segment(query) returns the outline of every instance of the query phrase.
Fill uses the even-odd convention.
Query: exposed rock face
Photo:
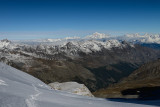
[[[55,90],[60,90],[69,92],[75,94],[80,95],[93,97],[93,96],[89,90],[84,84],[80,84],[76,82],[65,82],[63,83],[56,82],[48,84],[50,86]]]

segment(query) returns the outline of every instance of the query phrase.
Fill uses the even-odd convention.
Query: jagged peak
[[[1,40],[0,41],[0,48],[4,48],[13,49],[17,47],[16,45],[18,44],[14,44],[16,43],[9,41],[11,40],[5,39]]]
[[[3,42],[7,42],[11,43],[11,41],[7,39],[3,39],[3,40],[0,41]]]

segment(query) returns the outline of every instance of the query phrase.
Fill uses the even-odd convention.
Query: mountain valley
[[[49,42],[43,41],[38,41],[39,43],[34,42],[30,43],[25,41],[24,43],[20,42],[16,42],[7,40],[1,40],[0,45],[0,54],[1,52],[0,59],[1,61],[18,69],[28,73],[36,77],[44,82],[48,84],[54,82],[62,82],[75,81],[84,84],[93,92],[103,88],[105,88],[120,81],[120,80],[129,75],[140,66],[145,63],[158,59],[160,56],[160,50],[155,49],[143,46],[139,44],[130,43],[125,41],[121,41],[117,39],[109,38],[108,36],[104,36],[104,34],[94,33],[91,39],[87,39],[83,40],[78,38],[72,38],[59,40],[59,44],[55,39],[56,42],[55,45],[53,40]],[[96,38],[101,37],[101,34],[103,38]],[[93,40],[94,36],[97,36]],[[106,40],[104,37],[107,37]],[[90,37],[92,36],[87,36]]]

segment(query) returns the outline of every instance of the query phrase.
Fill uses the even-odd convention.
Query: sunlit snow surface
[[[0,63],[0,107],[151,107],[151,105],[138,104],[132,103],[127,103],[111,101],[105,99],[95,98],[80,96],[64,92],[60,91],[55,91],[53,90],[48,86],[39,80],[21,71],[15,69],[9,66],[2,63]]]

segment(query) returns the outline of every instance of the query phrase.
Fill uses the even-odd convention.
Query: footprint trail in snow
[[[30,98],[26,99],[26,103],[28,107],[37,107],[36,102],[35,104],[35,100],[37,100],[37,97],[41,94],[42,94],[37,88],[36,86],[32,84],[33,87],[36,93],[37,94],[30,95]]]

